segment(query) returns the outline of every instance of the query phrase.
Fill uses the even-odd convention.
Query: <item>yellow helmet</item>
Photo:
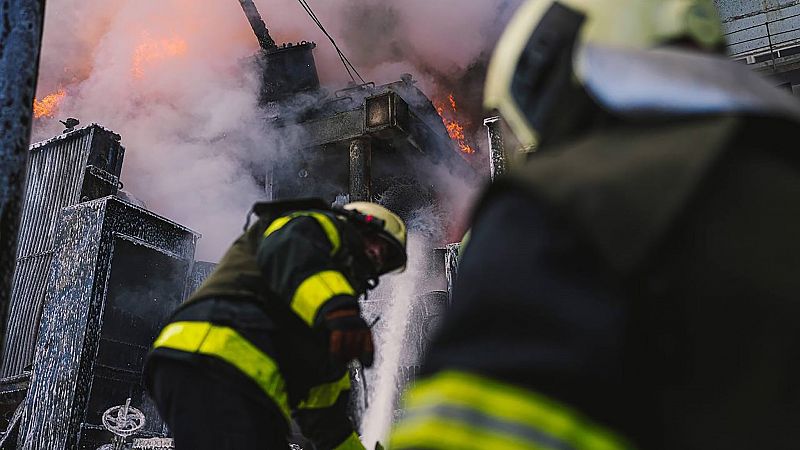
[[[530,0],[521,6],[507,27],[496,48],[488,70],[485,91],[485,107],[499,111],[524,146],[533,147],[539,143],[544,130],[550,133],[560,127],[559,120],[569,120],[575,109],[588,103],[577,93],[585,79],[580,57],[583,50],[588,46],[618,49],[645,49],[672,42],[690,42],[702,49],[721,49],[723,41],[721,25],[713,0]]]
[[[378,235],[385,239],[390,245],[391,251],[388,256],[382,273],[394,271],[401,272],[405,270],[407,256],[406,252],[407,230],[406,226],[402,219],[390,210],[378,204],[370,202],[361,201],[359,202],[352,202],[344,205],[343,209],[356,212],[364,216],[364,221],[368,223],[372,223],[377,225]]]

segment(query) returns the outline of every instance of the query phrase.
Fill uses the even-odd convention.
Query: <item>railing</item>
[[[729,49],[749,43],[766,40],[766,45],[764,45],[729,54],[732,59],[739,60],[745,60],[749,64],[771,61],[772,71],[776,70],[776,58],[788,56],[795,54],[800,54],[800,26],[776,32],[773,30],[782,28],[778,24],[795,18],[800,25],[800,13],[772,20],[766,20],[762,23],[728,32],[724,34],[727,41],[726,47]],[[792,4],[777,9],[759,12],[750,16],[752,17],[774,13],[793,7],[800,7],[796,4]],[[735,36],[746,32],[746,39],[735,40]],[[758,33],[758,29],[764,29],[763,33]]]

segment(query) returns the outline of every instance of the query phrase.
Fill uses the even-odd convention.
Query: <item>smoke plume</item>
[[[258,77],[248,59],[257,52],[257,43],[236,0],[168,0],[157,2],[126,0],[63,0],[47,4],[38,98],[63,90],[66,94],[35,122],[34,140],[46,139],[62,130],[56,119],[76,116],[84,125],[96,122],[122,135],[127,150],[122,177],[126,189],[144,201],[152,210],[202,233],[197,257],[215,261],[239,231],[251,203],[264,195],[262,183],[253,176],[281,157],[257,105]],[[430,97],[454,92],[468,111],[479,111],[478,102],[485,61],[506,19],[521,0],[408,0],[390,3],[383,0],[329,0],[310,3],[315,12],[366,79],[380,83],[395,81],[403,71],[414,74]],[[312,40],[319,44],[315,53],[322,83],[335,90],[350,80],[329,42],[294,0],[256,0],[257,4],[276,42]]]

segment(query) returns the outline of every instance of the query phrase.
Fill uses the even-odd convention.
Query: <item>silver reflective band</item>
[[[431,406],[409,409],[403,416],[403,420],[412,426],[414,422],[418,420],[423,421],[432,418],[449,419],[484,430],[491,430],[500,434],[511,436],[519,440],[531,442],[532,446],[545,446],[549,448],[561,450],[575,450],[575,447],[543,431],[522,424],[502,420],[482,413],[474,409],[460,407],[453,405],[440,404]]]

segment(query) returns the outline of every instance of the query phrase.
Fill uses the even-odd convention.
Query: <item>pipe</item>
[[[258,40],[260,47],[265,51],[276,49],[277,47],[275,42],[271,37],[265,23],[262,18],[258,10],[252,0],[239,0],[240,4],[251,27]]]
[[[23,202],[32,123],[32,107],[36,90],[45,4],[45,0],[7,0],[0,14],[0,101],[0,173],[0,349],[4,340],[17,252],[17,245],[21,206]]]
[[[350,201],[371,201],[371,155],[372,151],[370,138],[357,138],[350,142]]]
[[[497,116],[485,118],[484,124],[487,128],[489,141],[490,171],[490,177],[492,181],[501,176],[507,172],[507,156],[505,151],[503,138],[501,128],[501,119]]]

